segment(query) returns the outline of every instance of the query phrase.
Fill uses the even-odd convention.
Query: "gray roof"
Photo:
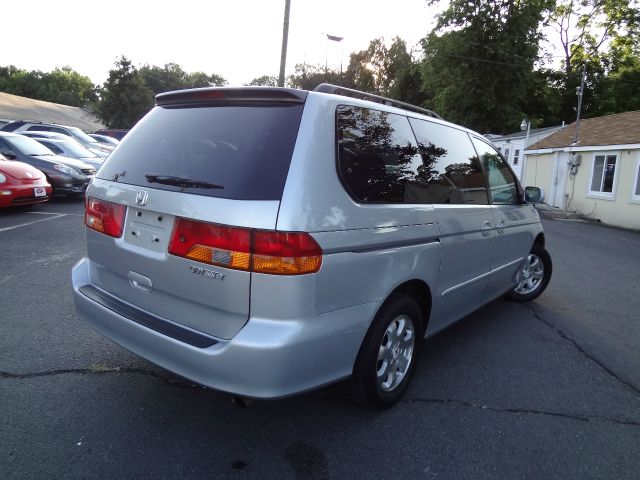
[[[520,131],[513,133],[505,135],[497,135],[493,136],[492,140],[503,140],[510,139],[508,140],[519,138],[526,138],[526,130],[524,131]],[[551,126],[553,127],[535,128],[530,129],[530,136],[534,136],[541,133],[548,132],[550,133],[554,131],[562,128],[562,126]]]
[[[0,92],[0,119],[21,120],[36,122],[51,123],[77,127],[89,132],[91,132],[105,127],[93,113],[82,108],[69,106],[27,98],[6,93]]]

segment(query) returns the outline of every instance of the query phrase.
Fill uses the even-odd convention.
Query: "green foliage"
[[[640,10],[638,0],[556,0],[555,8],[550,12],[549,21],[554,24],[559,34],[564,56],[563,65],[566,72],[580,69],[585,61],[596,62],[602,60],[603,56],[602,50],[606,48],[610,41],[625,37],[637,39],[640,17]]]
[[[538,56],[538,45],[541,37],[539,28],[544,14],[552,5],[549,0],[532,0],[525,2],[510,0],[452,0],[447,9],[439,17],[436,29],[421,42],[424,52],[422,87],[427,97],[427,104],[449,120],[466,125],[481,132],[511,132],[521,121],[528,92],[535,83],[533,68]]]
[[[101,91],[101,100],[98,107],[98,113],[103,122],[110,128],[130,128],[152,108],[154,103],[154,96],[152,91],[146,84],[143,76],[126,57],[122,56],[115,64],[115,68],[109,71],[109,76]]]
[[[14,66],[0,67],[0,91],[21,96],[72,106],[85,106],[97,101],[97,88],[88,77],[81,75],[69,67],[57,68],[51,72],[29,71],[19,69]]]
[[[164,92],[183,89],[219,86],[226,85],[227,81],[222,77],[214,73],[210,75],[203,72],[186,73],[178,64],[172,63],[164,64],[164,67],[145,65],[140,68],[140,72],[146,84],[155,95]]]
[[[322,83],[329,83],[350,88],[354,86],[346,81],[346,76],[337,71],[330,69],[326,69],[325,66],[301,64],[295,64],[294,73],[288,77],[287,84],[289,87],[307,90],[312,90]]]
[[[249,86],[263,86],[278,87],[278,78],[274,76],[266,75],[262,75],[262,76],[255,78],[249,83],[244,85]]]

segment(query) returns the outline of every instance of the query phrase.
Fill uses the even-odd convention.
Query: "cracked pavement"
[[[374,478],[640,478],[640,289],[637,272],[640,266],[640,234],[580,222],[544,221],[549,251],[554,261],[554,276],[547,291],[536,301],[525,305],[498,300],[427,341],[413,382],[401,404],[384,412],[363,411],[348,400],[341,384],[280,401],[256,402],[243,410],[232,407],[229,397],[180,378],[139,358],[92,331],[75,317],[70,292],[70,268],[85,253],[81,201],[58,200],[30,211],[0,212],[0,462],[0,478]]]

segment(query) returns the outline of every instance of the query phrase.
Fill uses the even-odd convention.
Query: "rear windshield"
[[[102,179],[151,188],[224,198],[246,200],[281,200],[282,194],[299,126],[303,105],[262,104],[258,105],[193,107],[187,108],[155,107],[120,144],[108,158],[97,176]]]

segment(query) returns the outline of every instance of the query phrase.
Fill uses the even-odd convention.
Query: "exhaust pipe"
[[[243,409],[247,408],[252,402],[253,404],[254,399],[238,396],[231,396],[231,401],[234,407],[238,408]]]

